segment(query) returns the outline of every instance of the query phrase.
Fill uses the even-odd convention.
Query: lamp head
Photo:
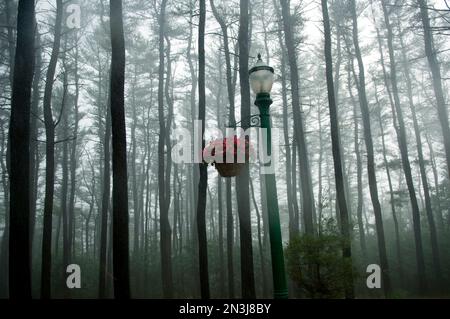
[[[249,75],[250,85],[252,89],[255,94],[262,93],[270,93],[274,80],[274,69],[262,61],[260,53],[258,55],[258,59],[256,63],[249,71]]]

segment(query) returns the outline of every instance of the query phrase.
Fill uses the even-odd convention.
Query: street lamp
[[[269,230],[272,263],[274,294],[274,299],[283,299],[288,298],[288,293],[287,289],[285,271],[283,251],[277,194],[275,175],[274,171],[265,174],[265,185],[267,201]],[[271,135],[270,114],[269,110],[272,100],[270,97],[270,93],[274,80],[274,69],[263,62],[259,53],[258,60],[255,65],[249,71],[250,86],[256,95],[255,104],[258,108],[260,113],[260,118],[261,128],[266,129],[267,133],[267,143],[262,143],[263,147],[267,147],[266,153],[271,159]],[[272,163],[265,163],[264,166],[270,166]]]

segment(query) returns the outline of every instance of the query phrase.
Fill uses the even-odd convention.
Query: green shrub
[[[343,298],[346,285],[351,283],[350,279],[353,274],[351,263],[342,257],[342,246],[345,242],[339,233],[333,219],[327,220],[323,231],[320,235],[314,236],[302,234],[290,241],[286,249],[287,269],[291,278],[306,296],[312,298]]]

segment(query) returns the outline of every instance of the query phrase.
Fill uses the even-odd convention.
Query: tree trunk
[[[376,226],[378,246],[378,250],[382,272],[384,292],[386,296],[389,296],[391,292],[391,287],[388,264],[382,216],[381,208],[378,193],[377,179],[376,178],[374,153],[370,119],[370,113],[366,93],[365,73],[364,66],[359,45],[358,34],[358,30],[356,10],[355,0],[350,0],[350,8],[353,24],[352,34],[353,38],[353,43],[358,64],[359,72],[359,78],[357,82],[358,93],[364,130],[364,135],[367,154],[367,165],[369,184],[370,193],[374,210]],[[355,74],[355,81],[357,80]]]
[[[67,36],[65,36],[63,50],[62,64],[63,72],[63,89],[61,106],[62,118],[62,135],[63,145],[61,166],[62,172],[60,203],[60,215],[62,216],[63,230],[63,260],[61,272],[60,271],[62,286],[64,293],[68,292],[64,284],[65,283],[64,279],[66,275],[66,267],[70,264],[71,248],[69,224],[67,205],[67,201],[69,165],[68,164],[68,141],[67,143],[68,135],[68,118],[67,101],[68,71],[66,61],[67,56],[66,52],[67,48]]]
[[[279,20],[277,33],[278,39],[278,43],[281,49],[281,55],[280,59],[281,69],[281,81],[283,109],[283,127],[286,156],[286,178],[287,200],[289,219],[289,239],[291,240],[299,234],[299,225],[295,218],[296,214],[298,217],[298,211],[294,211],[294,199],[296,202],[296,194],[293,193],[292,182],[292,176],[293,168],[295,172],[297,168],[292,166],[291,148],[290,144],[289,133],[288,104],[287,95],[288,93],[286,79],[287,79],[286,62],[286,50],[283,44],[282,31],[283,26],[281,18],[281,14],[279,8],[274,0],[273,3]]]
[[[328,94],[328,98],[330,117],[332,148],[335,175],[336,191],[339,209],[341,230],[341,234],[345,241],[343,248],[343,257],[349,265],[352,265],[351,252],[351,243],[349,219],[345,194],[344,181],[342,169],[340,144],[339,137],[338,117],[333,76],[331,45],[331,31],[327,4],[327,0],[321,0],[324,28],[325,42],[325,46],[324,50],[326,66],[326,78]],[[349,272],[346,282],[345,294],[346,298],[354,298],[353,275],[351,271]]]
[[[381,105],[379,104],[377,92],[375,92],[375,98],[379,107],[379,117],[382,140],[383,150],[383,156],[384,164],[386,167],[386,171],[388,178],[388,183],[390,192],[391,208],[393,217],[396,240],[396,246],[398,262],[399,263],[400,279],[402,283],[404,282],[403,259],[401,250],[401,246],[399,228],[399,223],[397,213],[395,207],[395,201],[391,179],[390,172],[386,155],[386,149],[383,126],[381,115]],[[386,70],[382,48],[381,38],[379,32],[378,27],[376,30],[377,34],[378,44],[382,69],[383,73],[383,78],[391,108],[394,111],[394,101],[392,95],[391,89],[389,85],[389,77]],[[395,118],[395,112],[392,112],[393,117]],[[395,120],[394,123],[395,126]]]
[[[261,215],[256,201],[254,189],[252,180],[250,180],[250,187],[253,204],[254,205],[257,217],[257,225],[258,239],[258,243],[260,262],[261,267],[262,285],[262,293],[263,297],[267,296],[268,294],[268,284],[266,274],[264,256],[264,252],[262,240],[261,217]]]
[[[39,169],[40,157],[39,159],[38,132],[38,120],[39,112],[40,90],[41,73],[42,61],[40,37],[36,29],[35,36],[35,51],[34,53],[35,59],[33,85],[33,90],[31,103],[30,142],[30,174],[31,178],[30,205],[30,246],[33,250],[33,241],[35,232],[36,212],[36,206],[38,183]]]
[[[322,233],[323,207],[324,208],[323,187],[323,162],[324,148],[322,126],[322,120],[321,115],[322,111],[320,107],[318,107],[317,110],[318,121],[319,143],[319,157],[318,166],[319,164],[318,171],[318,235],[320,236]]]
[[[396,124],[394,116],[394,127],[395,127],[401,155],[402,165],[409,193],[412,209],[414,234],[416,249],[416,254],[419,285],[420,293],[425,293],[426,287],[425,268],[422,243],[421,228],[420,213],[417,201],[410,163],[408,156],[408,147],[406,135],[406,130],[397,85],[396,65],[393,44],[393,35],[392,28],[387,10],[386,3],[382,1],[385,24],[387,29],[387,38],[390,63],[390,76],[395,109],[392,114],[396,114],[397,120]]]
[[[312,235],[315,233],[314,226],[314,197],[313,193],[311,172],[309,162],[307,145],[305,137],[304,125],[304,121],[302,113],[299,92],[299,77],[298,72],[296,52],[294,44],[294,36],[292,28],[292,22],[288,0],[280,0],[281,4],[285,38],[285,42],[290,70],[291,89],[293,113],[295,142],[297,143],[297,148],[299,159],[301,181],[302,203],[302,211],[304,219],[304,227],[306,233]]]
[[[51,268],[52,258],[51,253],[52,231],[53,200],[54,194],[54,177],[55,179],[54,153],[55,124],[53,120],[51,101],[56,67],[59,53],[60,45],[63,5],[62,0],[57,0],[55,28],[53,47],[49,64],[47,71],[43,105],[44,111],[45,130],[46,136],[46,168],[44,210],[42,249],[41,287],[41,298],[45,299],[49,299],[51,295]]]
[[[9,298],[14,299],[31,299],[31,255],[29,234],[30,216],[30,127],[30,107],[31,89],[33,78],[34,48],[35,15],[34,2],[20,0],[18,8],[16,54],[15,55],[13,77],[10,126],[9,130],[10,148],[10,197],[9,254]]]
[[[125,57],[125,50],[122,15],[122,0],[110,0],[110,14],[111,48],[112,52],[111,59],[111,84],[110,88],[111,96],[112,153],[113,177],[113,249],[114,296],[118,299],[128,299],[130,295],[129,272],[129,243],[128,214],[128,201],[126,145],[126,134],[124,104]]]
[[[172,243],[172,249],[175,255],[177,255],[178,251],[178,224],[180,213],[180,196],[176,186],[179,173],[178,170],[178,166],[176,163],[174,166],[174,172],[172,180],[173,198],[174,196],[173,222]]]
[[[217,180],[217,189],[218,197],[217,195],[218,213],[218,229],[219,259],[218,268],[219,276],[219,289],[220,295],[223,299],[226,295],[225,290],[225,273],[223,241],[224,241],[223,230],[223,185],[220,174]],[[222,57],[219,52],[218,66],[219,70],[218,74],[219,78],[216,101],[217,119],[217,124],[219,129],[222,130],[223,125],[222,120],[222,113],[221,111],[223,107],[222,102],[223,104],[222,93],[223,83],[222,78],[223,74],[222,69]]]
[[[351,82],[350,69],[348,75],[348,87],[349,93],[353,107],[354,131],[354,146],[356,158],[357,174],[357,212],[356,210],[359,235],[359,239],[362,253],[364,259],[367,259],[367,254],[366,239],[363,220],[363,199],[362,170],[362,162],[359,143],[359,133],[360,129],[359,126],[357,110],[357,105],[353,93],[351,86]]]
[[[416,140],[421,181],[424,194],[425,206],[430,234],[430,238],[433,260],[434,272],[438,286],[441,286],[443,280],[442,276],[440,256],[436,227],[433,212],[428,181],[423,152],[422,139],[420,134],[420,130],[416,112],[416,107],[413,100],[412,79],[411,81],[409,62],[406,54],[406,50],[404,45],[402,36],[400,34],[400,42],[402,50],[402,60],[403,64],[407,90],[408,99],[413,121],[414,131]]]
[[[417,0],[420,7],[420,16],[422,21],[424,36],[425,51],[432,76],[433,87],[437,105],[439,119],[441,126],[444,142],[445,152],[446,154],[447,172],[450,176],[450,132],[447,106],[445,100],[440,68],[436,50],[433,43],[433,38],[429,15],[428,14],[428,6],[426,0]]]
[[[111,103],[111,92],[108,92],[108,97],[106,107],[106,115],[105,128],[103,142],[103,163],[102,192],[100,231],[100,250],[99,273],[99,298],[103,299],[107,297],[107,289],[106,285],[107,275],[107,268],[108,228],[108,215],[110,199],[110,150],[111,128],[111,111],[110,107]]]
[[[164,114],[164,52],[165,30],[165,13],[167,0],[163,0],[161,4],[161,9],[159,19],[159,73],[158,96],[158,111],[160,130],[158,145],[158,179],[159,197],[160,219],[160,234],[162,275],[163,291],[164,298],[172,298],[173,294],[171,251],[171,230],[168,216],[168,212],[170,203],[166,197],[167,184],[170,180],[168,176],[165,176],[165,155],[164,148],[166,141],[166,122]],[[171,152],[168,148],[167,152]]]
[[[77,157],[78,130],[79,124],[79,108],[78,104],[79,96],[79,83],[78,64],[79,50],[78,45],[79,43],[77,41],[75,52],[75,69],[74,73],[75,81],[74,113],[73,112],[74,117],[73,140],[71,144],[70,155],[70,190],[68,207],[69,229],[70,234],[74,227],[74,222],[75,218],[74,213],[75,204],[76,182],[76,171],[78,166]],[[74,243],[74,238],[70,237],[69,240],[70,244]],[[70,258],[74,258],[73,254],[74,252],[72,249],[70,253]]]
[[[194,35],[193,28],[193,17],[196,15],[195,10],[195,0],[190,0],[190,10],[189,33],[187,49],[187,57],[191,78],[190,102],[191,114],[191,132],[193,135],[197,111],[196,98],[197,87],[198,81],[194,62],[195,60],[192,56],[192,44]],[[197,165],[193,165],[190,174],[190,186],[192,195],[190,203],[191,203],[190,209],[191,215],[190,222],[192,226],[191,231],[192,241],[191,239],[192,259],[192,264],[193,272],[198,272],[198,256],[197,243],[198,239],[195,219],[197,206],[198,192],[199,170]],[[195,287],[195,293],[199,295],[199,285]]]
[[[133,224],[133,234],[132,273],[134,273],[133,280],[134,294],[139,291],[138,287],[141,281],[141,275],[140,270],[142,269],[139,262],[140,250],[140,200],[138,192],[138,180],[136,164],[137,160],[137,154],[136,127],[138,124],[137,114],[136,95],[137,71],[137,66],[135,63],[133,70],[133,78],[131,86],[131,103],[132,113],[131,134],[131,142],[132,146],[131,151],[131,174],[133,206],[133,213],[134,217]]]
[[[200,177],[198,187],[197,212],[197,225],[199,249],[199,269],[201,296],[202,299],[209,299],[210,295],[209,286],[208,261],[207,246],[206,221],[205,218],[206,203],[207,187],[207,164],[201,162],[199,166]],[[206,7],[205,0],[200,0],[199,8],[200,12],[198,40],[198,50],[199,68],[198,81],[199,103],[199,114],[198,118],[201,122],[202,132],[201,130],[202,150],[203,150],[205,146],[204,136],[205,124],[205,109],[206,105],[205,84],[205,45],[204,41],[205,33]]]
[[[441,235],[441,237],[444,233],[444,218],[442,213],[442,209],[440,197],[441,196],[439,188],[439,176],[437,168],[436,160],[432,143],[428,134],[425,135],[427,136],[425,136],[429,150],[430,154],[430,160],[432,168],[433,173],[434,181],[435,194],[437,198],[437,212],[435,208],[435,210],[437,214],[438,224],[438,231]]]
[[[226,209],[227,245],[227,266],[228,288],[228,298],[234,298],[234,279],[233,256],[233,239],[234,235],[232,207],[231,179],[227,178],[225,183]],[[231,126],[236,122],[235,117],[235,108],[234,95],[235,93],[233,81],[229,45],[228,30],[225,21],[221,18],[216,9],[213,0],[209,0],[213,13],[221,28],[223,37],[224,53],[225,57],[226,73],[227,91],[228,95],[229,111],[228,121]]]
[[[10,204],[9,195],[9,181],[7,173],[3,173],[1,179],[2,183],[3,197],[3,203],[5,214],[4,219],[5,229],[2,236],[0,256],[0,298],[7,298],[9,289],[8,286],[9,282],[8,277],[8,271],[9,259],[8,255],[9,249],[9,229],[10,225],[9,220],[9,208]],[[6,155],[8,151],[8,132],[4,128],[4,124],[2,120],[0,123],[0,128],[2,133],[1,146],[1,168],[3,172],[8,172]]]
[[[241,280],[242,298],[251,299],[256,297],[255,290],[252,243],[251,226],[250,206],[249,183],[249,165],[246,163],[240,174],[236,178],[236,185],[239,223],[240,243],[241,265]],[[248,74],[249,52],[248,42],[249,28],[249,4],[247,0],[240,0],[240,7],[239,32],[238,38],[239,46],[239,71],[241,98],[241,119],[242,129],[246,130],[250,124],[250,91]]]
[[[377,93],[375,96],[378,107],[380,108],[378,114],[381,138],[382,138],[382,144],[384,167],[385,165],[388,180],[390,199],[391,209],[393,218],[395,235],[396,243],[396,249],[398,262],[398,266],[400,279],[401,284],[404,284],[404,279],[403,260],[401,248],[400,234],[399,227],[399,223],[395,206],[395,201],[392,183],[391,177],[390,170],[386,154],[386,144],[384,135],[385,135],[383,126],[383,122],[381,114],[381,108],[379,104]]]
[[[347,202],[347,212],[349,224],[353,224],[352,215],[352,201],[348,191],[350,187],[348,177],[346,166],[345,157],[345,149],[342,145],[341,132],[340,122],[343,121],[342,114],[338,113],[337,115],[339,148],[341,149],[341,154],[342,172],[343,176],[345,197]],[[339,101],[340,79],[340,72],[342,60],[341,35],[341,28],[337,26],[336,35],[336,40],[337,44],[336,53],[337,57],[336,58],[334,78],[333,83],[334,81],[335,103],[337,109],[339,106]],[[350,235],[352,235],[352,227],[350,227]]]
[[[166,80],[164,88],[164,93],[166,101],[168,108],[168,113],[165,130],[166,133],[165,138],[166,159],[165,172],[165,200],[167,204],[167,215],[171,200],[171,193],[170,180],[172,165],[172,159],[170,149],[171,151],[171,138],[170,134],[171,130],[171,126],[173,121],[173,106],[174,108],[173,101],[172,83],[171,62],[172,64],[171,55],[171,44],[170,39],[166,33],[165,33],[164,37],[167,44],[166,51],[167,58],[166,67]],[[176,224],[172,225],[175,229]],[[172,256],[172,250],[169,255]],[[169,223],[166,224],[170,227]],[[169,220],[168,216],[166,220]],[[171,245],[170,241],[168,245]]]
[[[7,26],[7,38],[8,46],[7,44],[8,52],[9,78],[10,86],[13,92],[14,73],[15,67],[15,53],[17,48],[15,47],[14,38],[13,16],[14,4],[15,1],[11,0],[5,0],[5,15]]]

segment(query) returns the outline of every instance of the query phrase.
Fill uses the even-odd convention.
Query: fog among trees
[[[280,256],[285,266],[289,298],[450,298],[450,129],[448,116],[450,67],[450,1],[444,0],[151,0],[0,0],[0,298],[274,298],[274,280],[284,279],[271,256]],[[227,128],[246,129],[265,122],[250,84],[254,63],[265,63],[274,68],[269,123],[273,129],[271,150],[278,155],[274,175],[266,175],[260,160],[238,165],[179,160],[178,145],[184,139],[194,146],[182,158],[195,159],[218,141]],[[81,289],[67,287],[67,266],[77,264],[81,272]],[[279,210],[283,250],[276,251],[273,223]],[[371,289],[367,284],[373,264],[380,266],[380,287]],[[233,142],[249,152],[258,147],[250,138]]]

